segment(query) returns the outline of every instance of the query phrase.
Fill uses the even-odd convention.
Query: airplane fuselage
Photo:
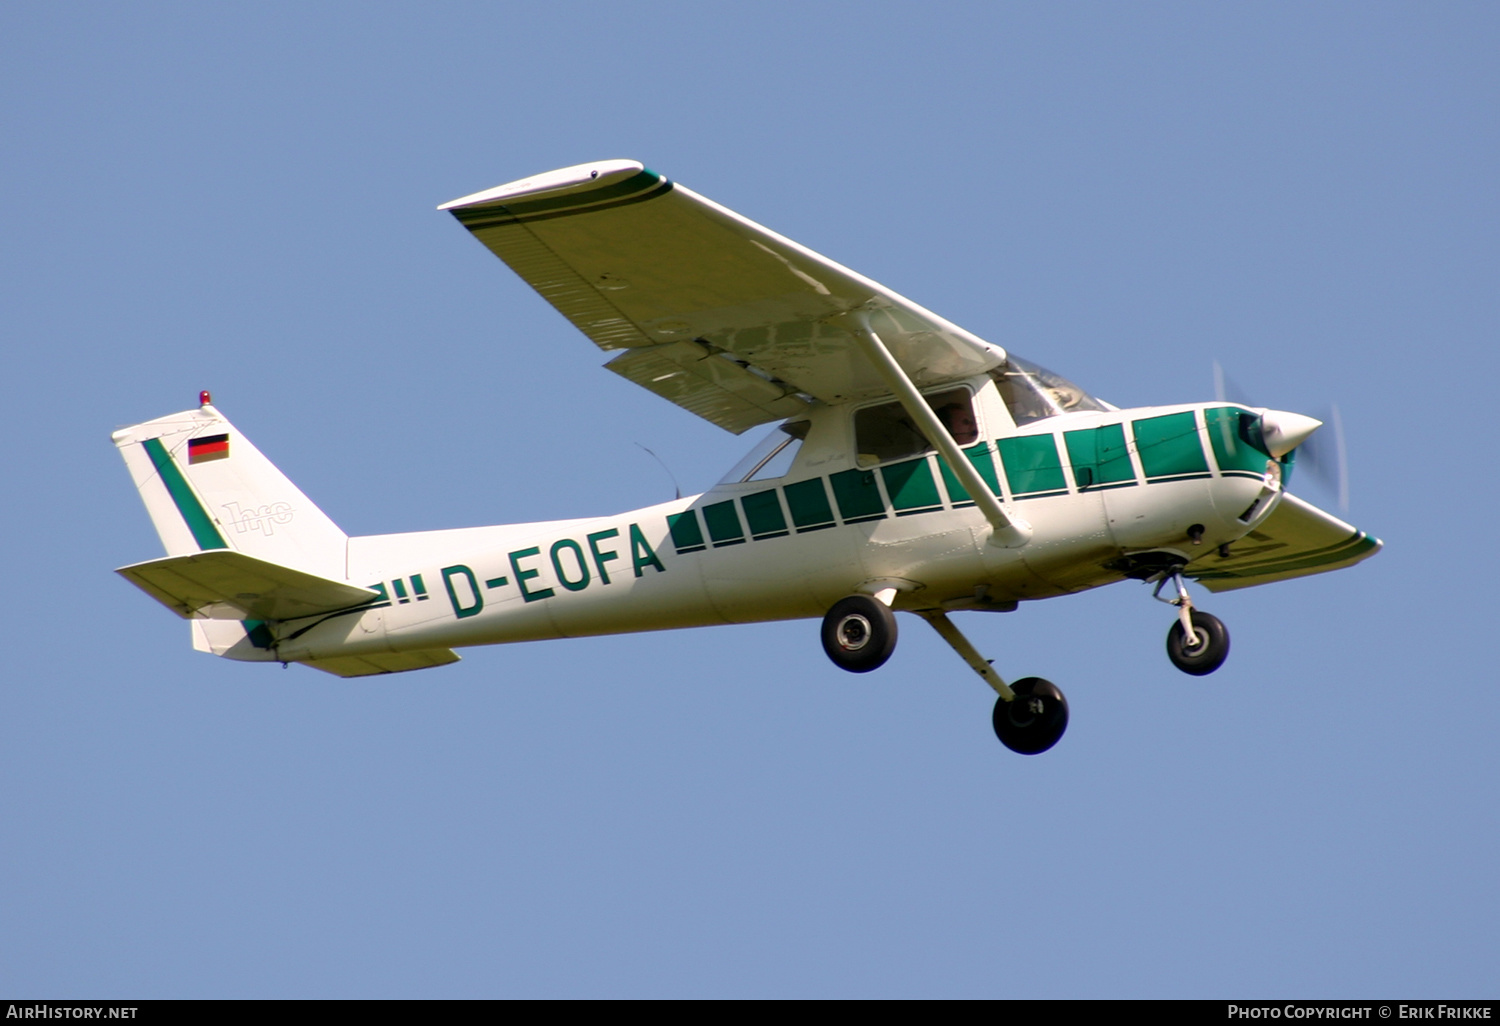
[[[776,479],[723,483],[701,495],[602,518],[348,539],[349,581],[380,591],[383,599],[360,610],[275,625],[275,637],[253,631],[221,653],[237,658],[294,660],[821,616],[850,591],[895,588],[894,609],[1012,609],[1017,602],[1059,596],[1146,574],[1160,561],[1188,563],[1242,537],[1269,513],[1281,496],[1281,467],[1229,437],[1224,404],[1066,414],[992,432],[964,451],[1004,503],[1032,524],[1033,536],[1023,547],[1003,548],[990,543],[991,528],[935,453],[862,468],[844,436],[848,411],[822,409],[789,473]]]

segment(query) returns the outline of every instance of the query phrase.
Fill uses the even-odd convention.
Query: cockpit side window
[[[1010,354],[1005,365],[990,372],[1000,394],[1017,426],[1054,416],[1079,411],[1104,411],[1108,408],[1070,381],[1044,368]]]
[[[854,422],[859,466],[870,466],[917,455],[930,451],[932,447],[898,401],[862,409],[856,412]],[[960,445],[967,445],[977,440],[979,433],[971,396],[967,389],[959,388],[926,397],[927,401]]]

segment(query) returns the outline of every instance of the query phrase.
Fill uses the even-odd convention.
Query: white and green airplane
[[[896,609],[924,618],[998,695],[992,723],[1005,746],[1028,755],[1049,749],[1065,731],[1069,709],[1059,688],[1037,677],[1007,683],[949,619],[953,611],[998,611],[1127,579],[1150,581],[1178,610],[1166,645],[1173,664],[1189,674],[1209,674],[1225,661],[1230,641],[1222,622],[1192,605],[1185,578],[1218,592],[1347,567],[1376,553],[1381,542],[1285,491],[1295,452],[1321,422],[1293,413],[1219,402],[1121,410],[873,282],[631,161],[614,160],[557,170],[445,203],[457,220],[602,349],[618,352],[607,368],[733,433],[777,422],[745,459],[707,493],[607,517],[349,538],[201,395],[199,407],[120,430],[113,435],[169,555],[117,571],[189,622],[196,649],[239,660],[303,664],[348,678],[452,664],[460,646],[798,618],[822,618],[822,646],[840,668],[863,673],[883,665],[897,641]]]

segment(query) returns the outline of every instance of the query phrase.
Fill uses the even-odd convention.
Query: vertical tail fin
[[[206,400],[201,407],[119,430],[113,435],[169,557],[208,550],[227,549],[338,581],[346,578],[347,536]]]

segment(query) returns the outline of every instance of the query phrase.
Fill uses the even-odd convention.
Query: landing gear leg
[[[1167,640],[1167,649],[1170,661],[1181,671],[1196,676],[1208,675],[1218,669],[1228,657],[1230,645],[1229,634],[1226,627],[1218,618],[1194,608],[1179,570],[1163,577],[1157,585],[1152,597],[1178,607],[1178,619],[1169,632]],[[1168,582],[1174,583],[1178,596],[1175,600],[1161,598],[1160,593]]]
[[[1068,721],[1068,707],[1062,692],[1051,682],[1038,678],[1025,678],[1009,686],[942,612],[920,613],[974,671],[982,677],[998,694],[991,721],[997,737],[1007,748],[1021,754],[1038,754],[1052,748],[1065,732]]]

